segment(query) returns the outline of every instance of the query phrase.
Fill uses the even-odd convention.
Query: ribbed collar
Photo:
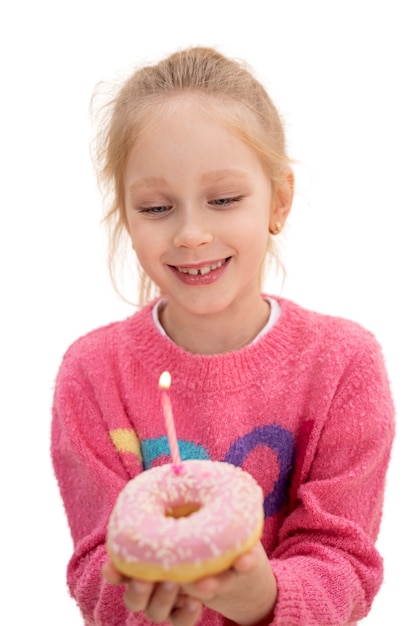
[[[300,356],[312,339],[314,324],[307,311],[287,300],[276,297],[281,307],[281,315],[271,329],[255,343],[232,352],[213,355],[204,355],[192,354],[162,335],[156,327],[152,318],[152,303],[139,311],[119,327],[122,334],[121,340],[134,359],[138,360],[150,376],[158,379],[162,371],[169,370],[175,383],[177,392],[212,392],[218,390],[225,391],[245,386],[266,376],[277,363],[281,365],[291,356]]]

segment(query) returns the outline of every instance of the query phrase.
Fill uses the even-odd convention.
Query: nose
[[[191,208],[178,212],[177,224],[173,239],[174,245],[179,248],[181,247],[194,248],[209,243],[214,240],[211,227],[206,219],[204,219],[203,210]]]

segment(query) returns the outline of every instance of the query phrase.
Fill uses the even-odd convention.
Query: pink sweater
[[[104,543],[108,518],[118,494],[128,480],[149,467],[168,461],[168,444],[160,406],[159,377],[164,369],[172,374],[171,396],[182,458],[224,460],[242,466],[254,476],[264,490],[265,526],[262,540],[276,578],[279,596],[272,624],[276,626],[332,626],[355,623],[367,614],[382,581],[382,560],[374,545],[380,524],[385,478],[393,436],[393,406],[381,351],[372,335],[352,322],[307,311],[281,298],[281,316],[271,330],[253,345],[228,354],[208,356],[190,354],[162,335],[153,323],[150,305],[126,320],[99,329],[76,341],[65,355],[57,378],[52,422],[52,457],[75,548],[68,566],[68,584],[87,625],[120,626],[144,626],[152,623],[142,614],[131,613],[123,606],[123,588],[110,586],[102,580],[100,570],[107,557]],[[219,615],[205,608],[200,625],[219,626],[227,622]]]

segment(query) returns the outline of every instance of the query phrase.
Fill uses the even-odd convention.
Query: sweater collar
[[[147,371],[149,376],[157,381],[162,371],[166,370],[170,371],[176,390],[184,394],[197,391],[208,392],[219,390],[225,391],[250,384],[254,381],[258,381],[271,372],[271,367],[281,366],[290,357],[295,356],[294,352],[302,351],[306,342],[300,339],[300,335],[307,333],[305,311],[290,301],[276,297],[281,309],[281,315],[271,329],[256,342],[238,350],[222,354],[208,355],[192,354],[162,335],[155,325],[152,315],[154,302],[146,306],[131,317],[121,327],[122,339],[134,360],[138,360]]]

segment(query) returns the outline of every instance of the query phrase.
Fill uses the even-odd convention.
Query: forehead
[[[129,160],[135,152],[146,150],[166,150],[168,146],[171,150],[175,148],[179,153],[188,144],[193,143],[198,147],[199,142],[204,142],[208,148],[212,147],[221,156],[222,147],[226,144],[234,144],[235,148],[250,150],[258,159],[262,160],[256,147],[259,143],[261,131],[257,122],[251,113],[238,104],[226,103],[216,97],[192,93],[174,95],[162,100],[156,100],[148,108],[145,114],[140,116],[134,129],[131,147],[127,156]]]
[[[152,100],[144,113],[138,117],[135,135],[139,139],[158,130],[161,126],[171,123],[177,123],[181,118],[184,123],[188,118],[191,130],[194,119],[205,119],[207,124],[217,124],[249,144],[256,143],[264,135],[264,131],[255,113],[247,108],[244,103],[225,101],[217,96],[196,92],[175,93],[167,97]],[[250,138],[256,139],[253,143]]]
[[[139,124],[137,135],[132,147],[130,158],[135,157],[146,151],[148,159],[161,159],[168,150],[172,157],[173,153],[183,153],[187,145],[194,144],[196,150],[201,142],[206,144],[213,132],[220,137],[229,135],[229,131],[216,119],[212,118],[199,103],[189,98],[176,99],[163,102],[154,107]],[[207,131],[210,127],[211,132]]]
[[[182,188],[188,185],[219,183],[226,181],[242,182],[261,178],[269,184],[270,178],[266,173],[257,153],[228,128],[224,122],[193,99],[181,98],[166,106],[166,102],[154,110],[138,135],[128,158],[124,174],[125,189],[136,190],[146,188],[159,187],[169,184],[178,185],[180,180]]]
[[[212,107],[204,106],[200,99],[190,95],[172,96],[160,102],[156,102],[152,108],[147,114],[141,125],[140,137],[146,137],[146,135],[157,132],[162,127],[167,127],[182,124],[186,125],[188,121],[191,128],[194,120],[199,119],[209,121],[212,116],[209,112]]]

